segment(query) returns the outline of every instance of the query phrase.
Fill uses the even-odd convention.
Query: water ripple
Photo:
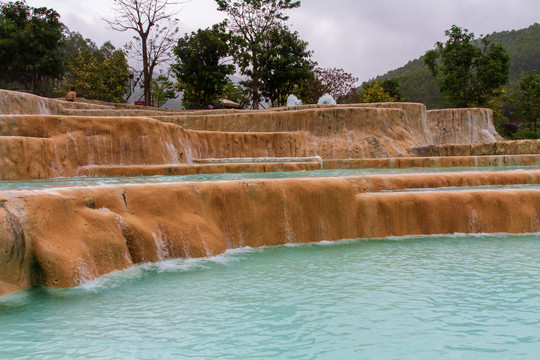
[[[0,298],[0,358],[21,359],[288,359],[423,359],[446,358],[475,359],[535,359],[540,350],[540,234],[518,235],[501,234],[472,236],[456,234],[448,236],[408,237],[377,240],[358,240],[256,249],[238,249],[214,258],[164,261],[156,264],[143,264],[125,271],[113,273],[73,289],[34,288]]]

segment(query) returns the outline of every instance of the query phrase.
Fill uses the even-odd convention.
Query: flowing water
[[[76,288],[66,289],[33,288],[0,297],[0,358],[7,359],[416,359],[537,359],[540,349],[540,234],[459,235],[350,240],[268,248],[234,250],[213,258],[173,260],[152,264],[142,264],[128,270],[107,275]]]

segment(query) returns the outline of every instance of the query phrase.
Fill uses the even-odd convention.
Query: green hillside
[[[502,44],[509,55],[511,60],[510,73],[511,82],[515,82],[519,77],[522,72],[530,72],[536,70],[540,72],[540,24],[537,23],[525,29],[499,32],[493,33],[489,35],[490,40],[496,43]],[[403,67],[390,71],[374,80],[395,79],[399,81],[401,95],[413,102],[420,102],[425,104],[429,108],[436,108],[441,107],[442,98],[438,90],[436,81],[424,65],[423,60],[423,55],[419,58],[411,61]]]

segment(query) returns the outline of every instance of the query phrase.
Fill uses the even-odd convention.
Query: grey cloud
[[[399,1],[390,0],[368,1],[345,0],[330,2],[326,0],[304,0],[300,8],[290,11],[290,19],[293,29],[297,30],[315,52],[314,57],[322,67],[342,67],[345,71],[353,73],[362,82],[396,68],[417,57],[433,47],[436,41],[444,40],[444,31],[454,24],[467,28],[477,35],[506,30],[523,28],[540,21],[540,2],[533,0],[504,1],[500,0],[477,0],[435,1],[421,0]],[[331,31],[323,31],[326,24],[335,24]]]
[[[478,35],[498,31],[525,28],[540,20],[540,1],[535,0],[341,0],[303,0],[300,8],[289,10],[291,28],[299,32],[302,39],[308,41],[314,53],[314,59],[323,67],[339,67],[355,75],[362,82],[401,66],[432,48],[436,41],[444,41],[444,31],[454,24],[468,29]],[[112,0],[27,0],[30,6],[45,6],[59,10],[62,17],[71,30],[78,31],[100,44],[109,39],[117,46],[121,46],[132,38],[132,34],[110,31],[97,15],[110,16]],[[180,34],[200,28],[206,28],[223,16],[216,8],[215,0],[192,0],[183,4],[180,14]]]

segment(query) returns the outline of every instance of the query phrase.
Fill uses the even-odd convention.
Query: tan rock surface
[[[426,132],[419,122],[409,121],[406,111],[396,108],[346,107],[340,108],[311,109],[285,112],[215,115],[204,117],[194,117],[193,121],[205,122],[207,126],[201,130],[186,130],[180,126],[146,117],[112,117],[45,115],[0,115],[0,170],[0,179],[44,178],[77,175],[82,168],[94,165],[138,165],[189,164],[195,158],[272,157],[300,157],[317,155],[327,159],[389,157],[411,155],[410,148],[428,141]],[[406,107],[422,113],[417,104]],[[225,130],[230,127],[234,131],[213,131],[213,126]]]
[[[529,155],[493,155],[471,156],[441,156],[407,157],[391,158],[357,159],[328,159],[323,161],[323,169],[364,169],[368,168],[383,169],[424,168],[453,167],[485,167],[508,166],[535,166],[540,165],[540,154]]]
[[[540,170],[523,171],[426,173],[250,180],[230,180],[108,185],[0,191],[0,295],[38,284],[57,287],[73,286],[115,270],[127,269],[137,263],[180,257],[212,256],[236,247],[276,245],[283,243],[426,234],[496,232],[522,233],[539,231],[540,192],[535,189],[477,189],[476,186],[540,184]],[[359,104],[344,106],[306,106],[258,111],[233,110],[165,112],[149,108],[140,109],[96,104],[71,103],[0,90],[0,179],[42,178],[79,175],[98,176],[129,176],[227,172],[310,170],[320,168],[320,162],[303,162],[192,164],[194,159],[263,157],[290,158],[320,156],[327,168],[445,166],[527,165],[538,164],[538,154],[538,142],[496,142],[490,111],[480,109],[459,109],[427,112],[422,104]]]
[[[433,145],[423,146],[412,149],[415,156],[473,156],[496,155],[536,154],[540,154],[540,140],[514,140],[508,141],[489,142],[477,144],[459,144]]]
[[[85,117],[29,115],[6,115],[0,117],[0,179],[48,178],[61,176],[68,177],[77,175],[79,168],[94,165],[189,164],[193,158],[244,157],[292,157],[305,156],[305,134],[300,132],[258,133],[234,133],[185,130],[178,126],[143,117]]]
[[[412,191],[402,190],[441,187],[540,183],[540,171],[516,172],[371,175],[319,178],[305,178],[164,183],[0,191],[0,235],[0,294],[38,284],[57,287],[73,286],[115,270],[125,269],[136,263],[179,257],[202,257],[215,255],[231,248],[282,244],[290,242],[308,242],[363,237],[370,238],[422,234],[496,232],[518,233],[539,231],[540,191],[522,190]]]
[[[317,162],[287,162],[283,163],[249,163],[189,165],[132,165],[122,166],[106,165],[81,167],[77,172],[78,176],[106,177],[127,176],[146,176],[169,175],[219,174],[228,173],[255,173],[274,172],[297,171],[308,171],[321,170],[321,165]]]
[[[451,109],[433,110],[427,111],[427,121],[433,140],[433,144],[471,144],[500,141],[504,140],[495,130],[493,122],[493,115],[491,109],[471,108],[465,109]]]

